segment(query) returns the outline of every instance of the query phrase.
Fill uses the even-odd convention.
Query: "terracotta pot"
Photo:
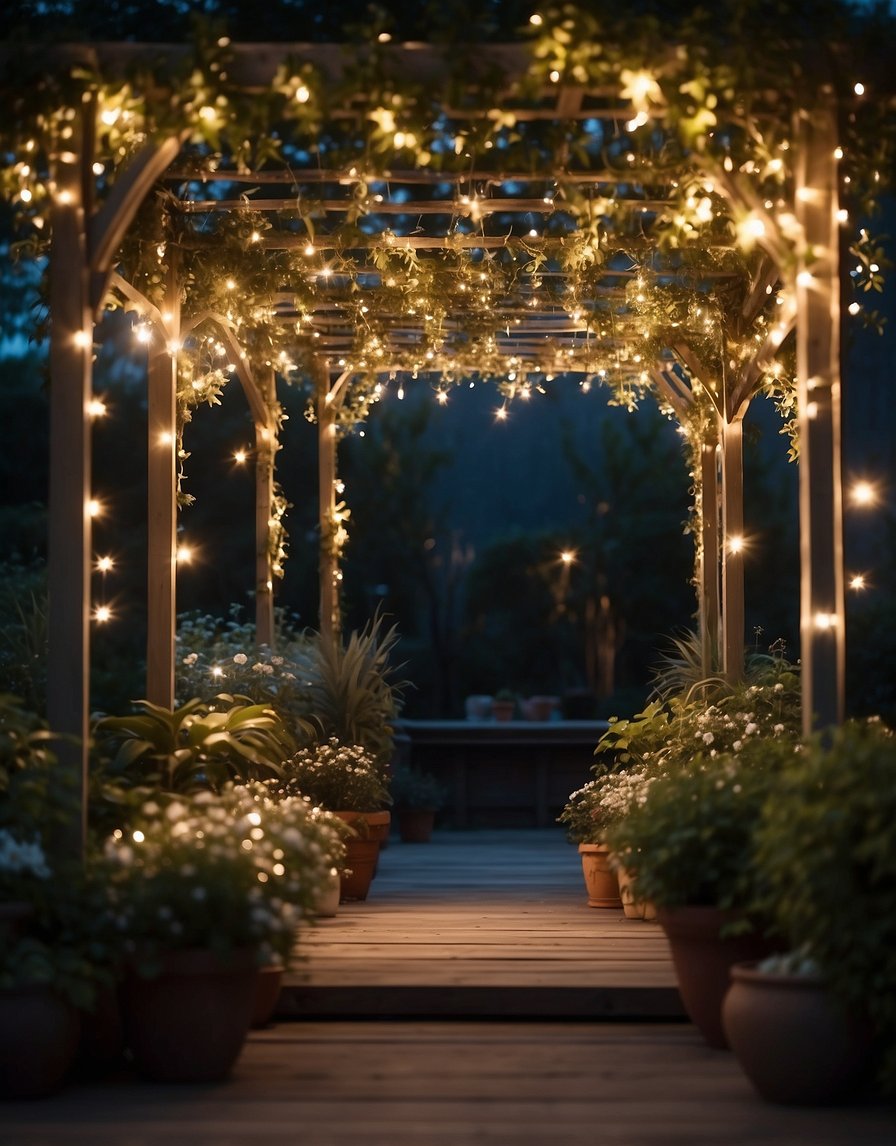
[[[593,908],[618,909],[622,906],[617,875],[610,865],[609,859],[610,855],[609,850],[605,845],[597,844],[583,843],[578,846],[588,898],[588,906]]]
[[[616,865],[620,896],[625,916],[629,918],[644,919],[646,913],[647,905],[636,898],[632,879],[628,871],[624,868]]]
[[[80,1019],[76,1009],[45,986],[25,986],[18,988],[0,991],[0,1096],[13,1099],[35,1098],[52,1094],[60,1088],[73,1064],[78,1046]]]
[[[426,843],[431,841],[436,813],[434,809],[420,809],[408,808],[400,809],[397,813],[400,839],[402,843]]]
[[[820,977],[759,972],[755,963],[736,964],[731,971],[732,982],[723,1002],[722,1015],[724,1029],[739,1064],[761,1097],[770,1102],[783,1104],[830,1105],[856,1097],[868,1079],[872,1060],[872,1037],[870,1024],[848,1014],[832,997]]]
[[[275,1012],[280,993],[285,968],[280,964],[263,965],[258,969],[258,973],[251,1024],[252,1028],[258,1028],[266,1026],[271,1020]]]
[[[341,883],[338,871],[334,868],[328,879],[325,887],[318,897],[315,906],[315,914],[319,917],[332,917],[337,914],[340,895]]]
[[[761,933],[753,932],[723,939],[719,936],[722,928],[741,918],[737,912],[721,910],[711,906],[686,906],[677,908],[657,908],[657,917],[668,939],[683,1004],[691,1020],[709,1045],[719,1049],[726,1049],[728,1045],[721,1019],[722,1002],[729,985],[730,969],[735,963],[763,959],[777,948]]]
[[[340,902],[354,900],[366,900],[374,877],[379,851],[379,844],[376,840],[358,839],[345,840],[346,848],[346,867],[350,870],[340,873]]]
[[[362,840],[377,842],[377,853],[375,858],[371,880],[375,877],[378,865],[379,851],[384,849],[387,845],[391,822],[391,814],[389,810],[369,811],[338,810],[333,813],[355,828]],[[360,899],[366,898],[366,894],[349,897]],[[346,863],[349,868],[353,865]],[[342,898],[347,898],[343,893]]]
[[[164,958],[161,974],[153,978],[142,978],[132,966],[127,969],[120,993],[125,1042],[139,1074],[160,1082],[206,1082],[225,1078],[237,1060],[247,1036],[255,1006],[258,974],[257,955],[254,949],[236,950],[226,962],[204,948],[169,952]]]
[[[515,701],[506,701],[492,700],[491,705],[491,713],[494,720],[501,722],[508,722],[513,720],[516,706]]]

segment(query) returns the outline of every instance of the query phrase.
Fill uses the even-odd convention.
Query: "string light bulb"
[[[860,506],[870,506],[876,504],[878,497],[878,493],[874,485],[870,482],[866,480],[859,480],[852,485],[850,492],[850,497],[853,503]]]

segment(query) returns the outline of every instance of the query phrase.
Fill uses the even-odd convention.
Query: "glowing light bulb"
[[[507,408],[502,406],[495,411],[495,418],[500,421],[506,421],[508,414]]]
[[[837,615],[833,613],[819,611],[815,614],[813,619],[815,628],[821,631],[829,631],[835,628],[837,624]]]
[[[295,96],[296,101],[300,103],[307,103],[311,94],[310,90],[306,85],[302,84],[296,89]]]
[[[73,337],[74,344],[79,348],[84,349],[90,346],[92,341],[91,336],[87,331],[76,331]]]
[[[854,574],[849,581],[849,587],[854,590],[861,590],[867,587],[866,577],[862,574]]]
[[[856,302],[852,302],[847,309],[850,315],[855,316],[859,314],[861,310],[861,305]]]
[[[94,418],[103,417],[107,412],[107,408],[102,400],[98,399],[92,399],[87,405],[87,415]]]
[[[87,514],[92,518],[100,515],[101,511],[101,503],[96,499],[89,499],[86,505]]]
[[[560,553],[560,561],[567,566],[571,565],[575,560],[576,555],[574,550],[565,550]]]
[[[861,96],[865,93],[865,85],[860,82],[856,82],[853,89],[856,95]]]
[[[106,572],[111,571],[114,567],[114,561],[112,557],[108,556],[102,556],[97,561],[97,570],[101,572]]]
[[[192,548],[187,545],[181,545],[177,547],[176,556],[176,562],[179,564],[188,564],[193,561],[194,554]]]
[[[245,450],[238,450],[233,454],[234,461],[238,464],[244,464],[247,456]]]
[[[850,491],[850,498],[856,505],[867,506],[875,504],[878,498],[877,490],[872,483],[866,480],[860,480],[853,485]]]
[[[97,623],[107,623],[112,617],[110,606],[102,605],[96,608],[94,614],[94,618]]]
[[[727,549],[729,553],[733,555],[741,553],[744,549],[745,545],[745,540],[743,536],[737,535],[732,535],[727,540]]]
[[[529,22],[532,26],[538,27],[542,26],[543,22],[543,17],[538,13],[534,13],[529,17]]]
[[[143,832],[138,829],[133,832],[132,837],[133,841],[137,843],[141,843],[145,841],[145,836]]]

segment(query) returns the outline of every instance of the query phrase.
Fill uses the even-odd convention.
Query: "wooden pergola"
[[[393,377],[435,379],[437,387],[471,374],[497,380],[506,398],[525,397],[560,373],[578,373],[656,395],[694,435],[702,500],[700,616],[707,646],[718,639],[728,675],[737,676],[743,661],[743,557],[730,540],[742,532],[742,421],[751,397],[788,333],[796,331],[800,448],[801,654],[805,729],[839,722],[843,715],[844,625],[840,453],[840,296],[837,107],[833,91],[823,87],[793,109],[780,194],[772,201],[755,163],[731,163],[708,148],[669,147],[677,132],[656,82],[645,71],[614,86],[574,81],[516,45],[483,47],[465,61],[466,89],[436,47],[414,44],[378,48],[376,62],[392,79],[363,102],[357,92],[326,105],[322,90],[341,90],[350,57],[344,48],[296,44],[226,45],[228,89],[262,101],[276,90],[297,116],[275,159],[236,162],[197,142],[196,125],[224,114],[209,94],[155,122],[147,116],[139,144],[115,155],[111,180],[108,119],[137,95],[148,98],[157,79],[136,88],[141,63],[176,75],[189,51],[181,47],[94,44],[59,48],[42,65],[64,73],[84,64],[107,85],[89,81],[66,113],[64,143],[48,147],[50,204],[51,424],[48,719],[55,732],[73,737],[72,763],[87,769],[90,612],[92,332],[110,297],[138,312],[148,338],[149,419],[148,698],[166,705],[173,701],[179,358],[187,341],[213,334],[244,388],[256,429],[257,640],[271,640],[279,515],[272,515],[277,428],[276,376],[295,368],[313,381],[320,447],[321,629],[338,629],[338,436]],[[682,324],[678,337],[645,361],[636,294],[641,288],[690,292],[724,311],[726,337],[739,340],[737,358],[702,359],[696,332]],[[229,250],[266,284],[257,294],[225,281]],[[134,221],[155,194],[160,224],[133,245]],[[401,118],[413,101],[399,92],[416,92],[415,112],[428,115],[427,148]],[[658,246],[672,226],[712,235],[701,243]],[[149,290],[146,250],[159,254]],[[194,289],[206,269],[219,285]]]

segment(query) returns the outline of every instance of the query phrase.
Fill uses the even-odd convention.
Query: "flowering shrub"
[[[301,793],[313,803],[330,810],[357,811],[370,811],[379,809],[391,803],[389,792],[379,773],[373,755],[359,745],[350,746],[342,744],[333,737],[324,743],[301,749],[283,765],[284,789],[291,793]]]
[[[654,778],[640,800],[630,804],[623,816],[608,826],[605,841],[633,881],[638,898],[662,907],[702,904],[752,911],[759,893],[753,857],[754,839],[764,802],[774,791],[782,772],[798,753],[800,745],[786,737],[767,740],[753,737],[736,752],[697,753],[685,763],[677,761]]]
[[[219,793],[201,792],[191,798],[149,798],[124,832],[119,828],[106,842],[104,850],[109,916],[126,953],[143,973],[152,974],[165,950],[201,947],[223,954],[240,947],[256,947],[261,963],[277,958],[288,964],[299,924],[322,893],[334,865],[341,861],[342,847],[338,833],[326,820],[312,814],[304,799],[274,798],[263,784],[241,786],[228,785]]]
[[[566,824],[568,838],[575,843],[599,843],[603,841],[607,828],[627,814],[631,807],[644,802],[649,787],[656,777],[647,765],[637,765],[627,770],[604,773],[572,793],[557,821]]]
[[[24,838],[9,830],[0,829],[0,899],[19,908],[9,922],[10,932],[0,944],[0,991],[26,985],[50,986],[79,1007],[90,1008],[98,982],[111,980],[111,951],[106,930],[96,923],[103,892],[92,871],[73,861],[52,866],[39,836]]]
[[[306,665],[314,638],[290,629],[281,610],[276,613],[276,653],[265,645],[256,646],[254,624],[238,621],[239,609],[232,606],[229,621],[196,613],[179,616],[176,640],[176,690],[179,697],[199,697],[207,701],[223,690],[271,707],[277,712],[301,743],[310,738],[312,729],[307,720],[312,709]]]
[[[618,766],[637,762],[660,770],[686,764],[698,753],[711,758],[721,753],[738,753],[751,741],[785,738],[795,743],[801,736],[800,684],[798,673],[786,661],[774,660],[755,680],[732,687],[720,686],[710,703],[694,690],[651,703],[631,720],[610,719],[610,727],[600,740],[595,751],[595,756],[611,756]]]

